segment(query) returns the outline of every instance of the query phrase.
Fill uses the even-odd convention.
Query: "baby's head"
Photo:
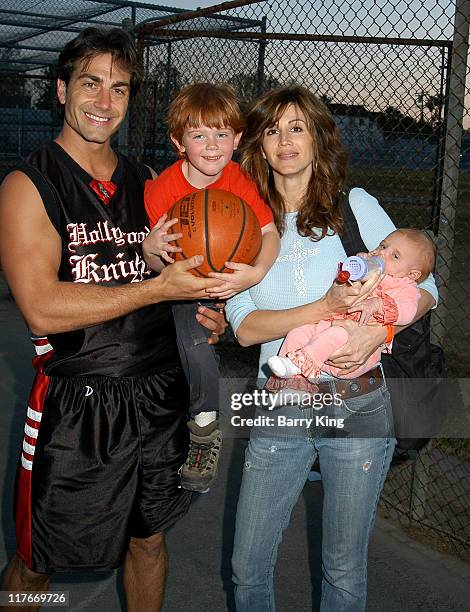
[[[222,83],[214,84],[203,82],[190,85],[182,89],[171,103],[167,119],[169,136],[178,154],[203,174],[210,176],[218,176],[231,159],[234,151],[237,147],[245,126],[245,121],[238,104],[234,88],[228,84]]]
[[[430,237],[423,231],[415,229],[398,229],[387,236],[371,254],[381,257],[385,263],[385,273],[393,277],[401,278],[408,277],[417,282],[421,282],[425,280],[434,269],[436,254],[436,248]]]

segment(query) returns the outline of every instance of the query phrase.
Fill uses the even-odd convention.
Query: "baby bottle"
[[[342,271],[346,271],[349,272],[349,281],[357,281],[359,280],[364,281],[368,279],[372,273],[378,271],[382,274],[384,273],[384,262],[380,257],[374,256],[366,258],[359,256],[349,256],[342,265]]]

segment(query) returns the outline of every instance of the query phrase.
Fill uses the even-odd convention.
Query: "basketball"
[[[177,218],[178,222],[171,227],[171,233],[182,233],[182,237],[173,243],[183,250],[174,254],[177,260],[187,259],[195,255],[204,255],[204,261],[199,267],[191,270],[195,275],[205,277],[210,272],[234,272],[224,266],[226,261],[249,264],[254,261],[261,248],[261,229],[257,218],[250,206],[237,196],[227,191],[214,189],[205,189],[191,193],[174,204],[168,214],[169,218]]]

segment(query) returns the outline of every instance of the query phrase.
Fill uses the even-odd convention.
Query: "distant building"
[[[352,105],[332,103],[328,105],[330,110],[334,116],[337,124],[341,131],[345,144],[348,146],[358,139],[367,138],[368,141],[375,142],[383,142],[383,135],[378,124],[379,112],[370,111],[361,105]]]

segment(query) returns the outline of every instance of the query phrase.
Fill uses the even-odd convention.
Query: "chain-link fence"
[[[468,183],[470,175],[470,132],[461,129],[470,127],[470,116],[464,106],[463,89],[467,94],[468,1],[459,0],[457,4],[443,0],[422,2],[412,0],[366,3],[355,0],[324,3],[317,1],[235,2],[151,22],[136,31],[143,50],[148,78],[131,130],[132,149],[160,169],[173,161],[173,153],[164,132],[164,116],[169,100],[182,85],[199,80],[224,80],[234,84],[242,101],[248,102],[265,89],[293,83],[305,84],[325,100],[335,116],[350,154],[349,185],[361,185],[375,195],[399,226],[414,226],[433,231],[439,247],[439,259],[436,272],[442,301],[433,316],[433,334],[445,348],[451,370],[457,375],[467,375],[470,370],[462,348],[462,339],[470,337],[470,321],[467,304],[470,287],[466,277],[470,228]]]
[[[433,232],[440,250],[436,273],[441,303],[433,315],[433,333],[445,350],[449,370],[454,377],[469,378],[470,370],[466,349],[470,334],[468,269],[470,265],[470,134],[468,48],[470,0],[289,0],[229,2],[214,8],[188,12],[159,7],[146,8],[134,2],[123,8],[114,3],[74,1],[79,13],[74,23],[66,2],[47,0],[48,12],[64,17],[53,34],[56,50],[92,21],[118,25],[125,19],[135,34],[146,69],[146,83],[119,135],[119,146],[124,152],[142,158],[160,170],[174,160],[163,120],[169,103],[181,86],[198,80],[229,81],[235,85],[242,103],[247,104],[264,90],[295,83],[304,84],[323,98],[334,114],[350,152],[349,186],[361,186],[376,196],[398,226],[415,226]],[[382,507],[405,523],[421,526],[443,537],[462,555],[470,556],[470,469],[468,440],[440,440],[413,459],[392,469],[382,497]],[[11,48],[0,24],[0,70],[6,73],[0,81],[0,132],[3,160],[14,159],[28,152],[59,129],[46,102],[50,97],[50,69],[45,69],[33,79],[18,74],[25,65],[34,67],[34,48],[44,47],[46,33],[29,38],[30,51]],[[227,342],[220,350],[241,376],[252,376],[257,354]],[[10,3],[11,12],[19,11],[24,2],[0,0],[0,7]]]
[[[55,137],[60,130],[61,122],[54,110],[55,89],[54,76],[54,65],[63,46],[85,28],[90,26],[123,27],[130,29],[137,23],[144,23],[148,20],[183,13],[182,9],[122,0],[74,0],[68,3],[61,0],[43,0],[37,3],[26,0],[0,0],[0,179],[23,157],[35,149],[38,145]]]
[[[469,2],[383,0],[375,3],[335,0],[329,3],[292,1],[288,4],[282,1],[234,2],[145,25],[137,34],[146,62],[147,84],[131,128],[130,146],[160,170],[174,160],[162,121],[169,102],[181,86],[199,80],[228,81],[235,85],[242,103],[248,103],[264,90],[294,83],[304,84],[321,96],[335,116],[350,154],[349,186],[361,185],[377,197],[398,226],[417,226],[434,234],[440,251],[436,274],[442,300],[433,317],[434,337],[444,346],[451,375],[465,377],[470,373],[464,342],[470,335],[469,309],[470,285],[466,273],[470,240],[470,118],[463,94],[469,94],[467,69]],[[418,455],[391,469],[381,501],[382,509],[410,527],[419,525],[463,556],[470,557],[470,453],[467,439],[436,440]],[[240,376],[253,377],[257,351],[244,354],[230,341],[220,348],[230,370]]]
[[[55,138],[60,129],[61,122],[57,114],[52,111],[55,94],[55,88],[52,78],[43,76],[14,75],[7,76],[0,80],[0,108],[1,163],[6,169],[9,165],[8,161],[15,163],[43,143]]]

